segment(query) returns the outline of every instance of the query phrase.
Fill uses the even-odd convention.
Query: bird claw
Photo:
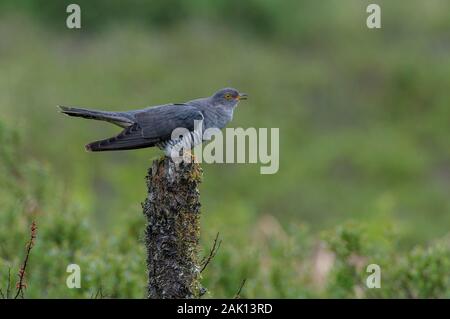
[[[191,151],[185,150],[183,152],[183,161],[186,163],[198,163],[198,159],[197,158]]]

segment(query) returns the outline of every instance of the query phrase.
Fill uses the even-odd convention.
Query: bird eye
[[[225,96],[225,99],[229,100],[233,98],[232,97],[230,93],[226,93],[228,94],[225,94],[224,98]]]

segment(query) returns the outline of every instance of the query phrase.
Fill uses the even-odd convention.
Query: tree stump
[[[202,171],[198,163],[184,163],[175,164],[170,158],[166,157],[154,161],[148,172],[146,179],[148,190],[148,195],[143,205],[143,212],[147,219],[147,223],[145,235],[145,242],[147,250],[148,285],[148,298],[199,298],[201,286],[199,282],[200,268],[198,255],[200,211],[200,206],[198,186],[202,177]]]

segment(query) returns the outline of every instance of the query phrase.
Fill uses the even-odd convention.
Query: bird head
[[[244,100],[248,98],[248,95],[244,93],[240,93],[240,92],[233,88],[223,88],[216,92],[212,97],[212,101],[214,105],[226,106],[235,107],[238,103],[240,100]]]

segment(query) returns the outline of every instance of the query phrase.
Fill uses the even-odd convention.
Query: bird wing
[[[154,146],[158,141],[153,139],[146,139],[142,137],[142,131],[138,124],[136,123],[124,129],[124,130],[117,135],[106,139],[100,140],[90,143],[85,146],[86,150],[95,152],[102,151],[122,150],[135,149]]]
[[[149,108],[135,114],[136,123],[138,124],[142,131],[142,137],[153,140],[155,139],[162,141],[170,139],[173,131],[177,128],[184,128],[193,131],[195,122],[193,121],[203,121],[203,113],[193,106],[186,104],[171,104],[162,106]]]
[[[135,123],[126,128],[120,133],[113,137],[89,143],[85,148],[89,151],[97,151],[120,150],[135,149],[154,146],[160,142],[170,140],[173,131],[177,128],[185,128],[190,131],[194,131],[194,120],[203,120],[203,115],[199,110],[192,106],[184,104],[169,104],[145,109],[138,111],[133,114]]]

